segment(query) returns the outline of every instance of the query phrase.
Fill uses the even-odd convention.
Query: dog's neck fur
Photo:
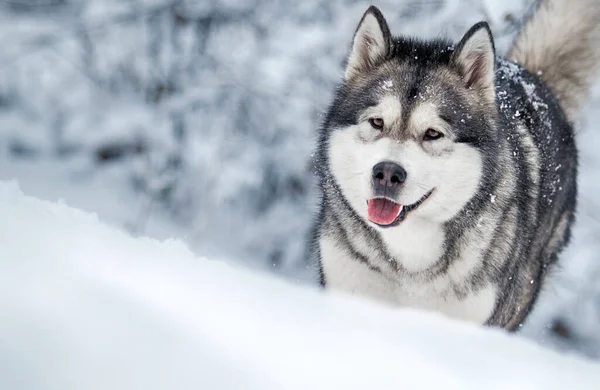
[[[469,246],[453,251],[447,251],[448,247],[459,248],[462,242],[470,238],[463,235],[454,236],[447,227],[438,223],[410,217],[394,230],[393,241],[388,240],[365,223],[357,224],[343,223],[353,214],[352,210],[329,207],[324,221],[331,226],[325,230],[331,233],[321,237],[322,266],[327,276],[327,286],[339,288],[379,299],[397,305],[435,310],[450,316],[481,323],[485,322],[492,315],[496,298],[495,288],[478,278],[476,284],[465,286],[464,281],[466,277],[477,272],[480,263],[478,254]],[[406,268],[406,264],[427,263],[430,267],[415,271]],[[464,251],[472,251],[468,256]]]

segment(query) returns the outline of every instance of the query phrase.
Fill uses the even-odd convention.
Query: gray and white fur
[[[457,44],[441,39],[428,41],[392,36],[382,13],[375,7],[368,8],[355,33],[345,73],[320,130],[315,161],[319,179],[321,201],[311,246],[320,267],[321,285],[402,306],[419,308],[478,323],[514,330],[526,319],[548,274],[564,246],[568,243],[576,206],[577,153],[572,124],[594,78],[600,57],[600,6],[597,0],[544,0],[525,25],[506,59],[496,55],[491,32],[486,22],[475,24]]]

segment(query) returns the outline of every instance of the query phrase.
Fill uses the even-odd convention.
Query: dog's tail
[[[537,9],[525,24],[508,55],[509,59],[519,64],[531,72],[539,75],[554,93],[570,120],[575,120],[580,106],[584,103],[597,72],[600,68],[600,0],[540,0],[537,5]]]

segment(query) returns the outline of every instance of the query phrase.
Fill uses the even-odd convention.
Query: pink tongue
[[[402,206],[398,204],[387,199],[379,198],[368,200],[368,214],[370,221],[371,221],[380,225],[390,225],[395,221],[399,214]]]

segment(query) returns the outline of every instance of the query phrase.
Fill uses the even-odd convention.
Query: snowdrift
[[[561,355],[517,337],[452,321],[434,314],[388,308],[353,298],[319,291],[195,256],[179,241],[162,242],[129,236],[100,222],[94,215],[23,195],[15,183],[0,183],[0,388],[5,389],[447,389],[598,389],[600,385],[600,365],[577,358]]]

